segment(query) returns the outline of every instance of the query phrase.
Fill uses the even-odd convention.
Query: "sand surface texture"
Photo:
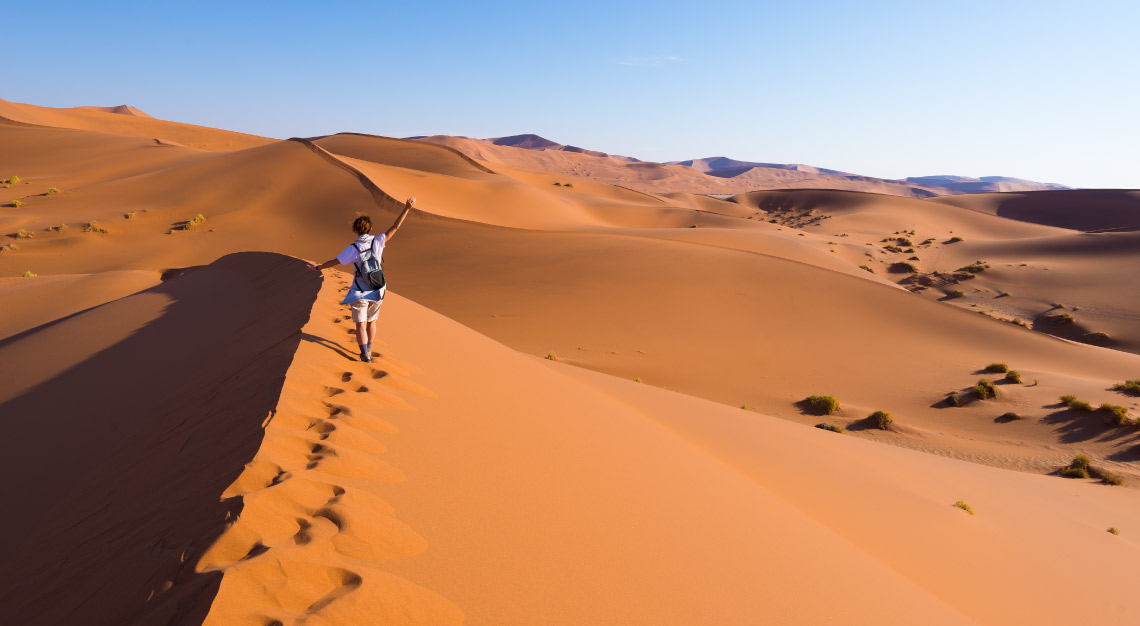
[[[0,101],[0,380],[0,420],[12,444],[1,462],[7,514],[0,525],[0,612],[13,624],[1012,624],[1133,623],[1140,508],[1140,403],[1114,384],[1140,377],[1138,192],[1121,190],[1019,192],[924,199],[840,189],[757,189],[722,200],[651,182],[638,186],[573,172],[544,158],[625,159],[582,152],[497,146],[537,154],[532,162],[497,160],[462,146],[352,134],[278,141],[156,120],[130,107],[53,109]],[[312,272],[302,260],[326,261],[351,241],[348,223],[363,211],[385,228],[410,194],[420,203],[384,254],[389,291],[371,364],[360,362],[347,309],[338,303],[350,277],[341,271]],[[1058,474],[1078,453],[1090,456],[1094,477],[1069,480]],[[832,394],[842,406],[827,416],[800,402],[810,394]],[[996,398],[978,398],[972,388],[982,378],[995,381]],[[866,419],[876,409],[895,419],[884,431]],[[1058,402],[1067,393],[1089,403],[1090,412]],[[1101,403],[1122,407],[1123,425],[1115,424]],[[985,369],[1004,362],[1021,380]],[[846,429],[842,435],[810,427],[821,422]]]

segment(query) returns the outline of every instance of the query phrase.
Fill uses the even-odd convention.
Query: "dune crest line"
[[[261,448],[223,495],[223,499],[242,501],[241,512],[197,562],[197,572],[222,574],[219,592],[203,624],[210,626],[319,623],[342,624],[459,624],[465,617],[449,600],[383,569],[386,561],[416,556],[427,549],[427,541],[396,517],[396,511],[384,498],[385,489],[406,479],[402,472],[382,459],[387,449],[382,439],[398,429],[379,415],[380,411],[412,409],[400,395],[434,396],[430,391],[408,378],[416,369],[393,358],[379,341],[373,363],[366,364],[351,357],[353,349],[345,339],[353,333],[349,318],[337,303],[336,293],[348,284],[342,274],[324,282],[308,323],[303,327],[294,365],[286,375],[279,402],[266,421]]]

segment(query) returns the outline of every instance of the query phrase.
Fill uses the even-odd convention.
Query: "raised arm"
[[[385,237],[385,243],[391,239],[402,224],[411,210],[414,206],[416,201],[416,197],[409,197],[406,201],[405,207],[402,213],[397,218],[390,228],[384,233]]]

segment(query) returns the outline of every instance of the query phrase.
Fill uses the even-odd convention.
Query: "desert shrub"
[[[560,182],[556,182],[552,184],[555,186],[562,186],[562,183]]]
[[[1071,324],[1075,321],[1072,315],[1068,313],[1057,313],[1046,315],[1042,318],[1044,322],[1057,325]]]
[[[961,406],[961,398],[957,392],[951,392],[947,394],[946,401],[948,405],[956,407]]]
[[[905,237],[898,237],[894,240],[901,246],[907,246],[909,247],[914,245],[911,240]]]
[[[93,232],[102,234],[106,234],[110,231],[100,225],[97,221],[93,220],[83,228],[83,232]]]
[[[25,204],[19,200],[13,200],[13,201],[5,205],[11,207],[15,208],[19,208],[21,207]]]
[[[921,245],[927,245],[931,244],[935,242],[935,238],[929,238],[918,244]]]
[[[47,191],[45,195],[55,195],[60,193],[59,189],[55,187],[50,187]]]
[[[642,383],[643,382],[641,378],[639,377],[635,377],[634,382],[638,383]]]
[[[17,176],[13,176],[4,181],[7,184],[17,184],[21,182],[21,179]]]
[[[859,268],[871,273],[875,273],[873,269],[866,265],[860,265]]]
[[[182,230],[187,231],[195,228],[206,220],[206,219],[203,215],[199,213],[189,220],[182,226]]]
[[[24,229],[19,229],[15,235],[15,238],[20,239],[28,239],[34,237],[34,233],[28,231]]]
[[[1060,398],[1060,402],[1065,405],[1069,405],[1077,400],[1077,397],[1074,395],[1061,395]]]
[[[1114,527],[1110,527],[1107,531],[1108,532],[1115,535],[1119,535],[1119,531],[1118,529]]]
[[[992,381],[982,378],[974,385],[973,390],[975,396],[981,400],[996,398],[998,392]]]
[[[1140,396],[1140,379],[1133,379],[1120,383],[1114,384],[1112,387],[1113,390],[1124,392],[1134,395]]]
[[[135,211],[131,211],[131,212],[124,213],[123,217],[126,219],[133,219],[136,213]]]
[[[896,262],[889,266],[889,271],[896,273],[918,273],[918,268],[912,264],[904,261],[905,262]]]
[[[1060,473],[1062,477],[1074,479],[1086,479],[1090,477],[1086,468],[1068,466],[1061,468]]]
[[[564,183],[563,186],[565,187],[572,188],[574,187],[573,183]]]
[[[980,273],[991,267],[983,261],[979,261],[958,269],[959,272],[967,272],[973,274]]]
[[[1125,482],[1123,476],[1098,468],[1094,468],[1092,471],[1104,482],[1109,485],[1118,486],[1123,486]]]
[[[1091,460],[1087,456],[1082,454],[1077,454],[1074,458],[1070,465],[1070,467],[1078,468],[1088,470],[1091,465]]]
[[[811,395],[803,401],[815,412],[829,415],[840,409],[840,403],[833,397],[829,395]]]
[[[990,364],[984,368],[984,371],[992,373],[1005,373],[1010,371],[1007,364],[998,362],[995,362]]]
[[[14,252],[19,250],[19,247],[13,244],[9,244],[0,246],[0,254],[8,252]]]
[[[901,253],[903,249],[892,245],[888,245],[883,248],[888,252],[897,253]]]
[[[1106,333],[1097,331],[1099,332],[1090,332],[1082,335],[1082,341],[1092,344],[1099,344],[1108,341],[1109,335]]]
[[[975,513],[971,506],[964,501],[960,499],[954,505],[954,506],[967,512],[971,515],[975,515]]]
[[[1007,412],[1000,416],[1000,419],[1007,420],[1018,420],[1023,419],[1021,415],[1015,412]]]
[[[1107,414],[1106,422],[1110,425],[1119,427],[1124,426],[1130,423],[1127,409],[1122,406],[1110,404],[1101,404],[1097,409],[1098,412],[1102,412]]]
[[[743,410],[748,410],[749,408],[746,404],[742,404],[740,408]]]
[[[964,241],[963,237],[958,236],[954,236],[948,241],[951,243],[955,243]]]
[[[966,295],[964,291],[960,290],[954,290],[947,294],[949,298],[960,298]]]
[[[1009,321],[1014,324],[1020,326],[1024,328],[1030,328],[1030,324],[1022,319],[1016,317]]]
[[[868,419],[872,425],[881,430],[888,430],[892,422],[894,421],[890,413],[881,410],[877,410],[868,417]]]
[[[27,270],[23,275],[24,278],[28,278],[35,277],[38,275],[34,273],[33,273],[29,270]]]
[[[557,360],[557,356],[555,352],[551,350],[545,358],[548,360],[553,360],[551,361]]]
[[[1089,402],[1081,400],[1076,400],[1071,403],[1068,406],[1069,409],[1074,411],[1089,412],[1093,412],[1093,407]]]
[[[60,232],[69,228],[67,224],[63,223],[57,226],[49,227],[49,230]]]
[[[1004,380],[1011,383],[1020,384],[1022,380],[1020,373],[1014,370],[1011,370],[1005,374]]]
[[[953,279],[957,282],[959,282],[976,278],[975,274],[968,272],[960,272],[960,271],[953,274]]]
[[[999,293],[999,297],[1009,297],[1013,294],[1007,291],[1003,291]]]
[[[904,250],[904,253],[913,254],[915,253],[915,251],[913,247],[912,247]]]
[[[841,434],[845,433],[845,429],[841,427],[834,425],[826,423],[820,423],[815,425],[816,428],[822,429]]]

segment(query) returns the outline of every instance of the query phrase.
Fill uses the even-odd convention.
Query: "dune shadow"
[[[1064,443],[1075,443],[1093,440],[1104,442],[1109,442],[1136,435],[1136,431],[1132,429],[1113,426],[1106,423],[1105,413],[1094,411],[1077,411],[1066,408],[1061,408],[1050,413],[1039,421],[1045,424],[1055,426],[1054,430],[1059,436],[1059,440]],[[1055,408],[1059,405],[1050,405],[1044,408]]]
[[[203,622],[221,583],[222,572],[196,572],[196,565],[209,546],[242,511],[242,497],[219,498],[260,448],[265,418],[272,414],[322,280],[299,260],[273,253],[232,253],[207,266],[189,269],[151,288],[0,342],[0,361],[19,362],[26,371],[45,373],[21,388],[4,388],[14,377],[0,379],[0,425],[12,444],[0,458],[0,473],[20,479],[5,481],[5,501],[18,504],[19,513],[0,517],[0,613],[11,624],[197,624]],[[69,355],[60,337],[107,332],[110,342],[81,360],[59,367],[54,361]]]
[[[316,344],[331,350],[349,360],[355,361],[359,360],[358,355],[354,355],[347,352],[340,346],[325,338],[307,333],[301,333],[301,339],[308,342]]]

